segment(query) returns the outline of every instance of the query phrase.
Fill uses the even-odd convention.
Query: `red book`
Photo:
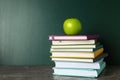
[[[62,35],[64,36],[60,35],[51,35],[49,36],[49,40],[86,40],[95,39],[99,38],[99,35],[95,34],[90,34],[92,35]]]

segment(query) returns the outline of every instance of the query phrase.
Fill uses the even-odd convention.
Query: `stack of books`
[[[48,39],[52,41],[51,49],[50,47],[51,56],[50,56],[53,61],[55,62],[55,66],[53,68],[54,72],[53,74],[55,75],[70,76],[74,76],[91,77],[98,77],[101,72],[103,71],[106,66],[106,62],[104,60],[105,57],[109,55],[106,53],[104,53],[104,49],[102,44],[98,41],[99,35],[93,34],[91,35],[78,35],[72,36],[64,35],[66,36],[54,35],[50,35]]]

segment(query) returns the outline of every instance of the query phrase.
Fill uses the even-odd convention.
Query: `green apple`
[[[82,29],[82,25],[79,19],[75,18],[69,18],[65,20],[63,24],[63,29],[65,33],[65,34],[70,35],[75,35],[79,34]]]

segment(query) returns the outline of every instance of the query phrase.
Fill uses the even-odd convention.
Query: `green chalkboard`
[[[49,57],[50,55],[49,49],[50,50],[51,41],[48,40],[48,36],[54,34],[64,34],[62,27],[63,23],[63,22],[66,18],[73,17],[80,19],[83,24],[83,29],[81,33],[82,34],[99,34],[101,43],[104,45],[105,51],[109,53],[109,55],[107,59],[106,57],[107,64],[116,64],[116,65],[120,64],[120,35],[120,9],[119,11],[120,5],[120,1],[118,0],[0,0],[0,65],[51,65],[52,63]]]

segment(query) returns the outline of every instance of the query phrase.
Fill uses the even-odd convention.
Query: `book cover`
[[[49,40],[84,40],[95,39],[99,38],[99,35],[95,34],[90,34],[92,35],[78,35],[74,36],[70,35],[71,36],[67,35],[51,35],[49,36]]]
[[[103,45],[100,45],[95,48],[52,48],[51,46],[50,51],[50,52],[59,51],[65,51],[63,52],[68,51],[73,51],[71,52],[76,51],[89,52],[93,52],[101,48],[103,48]]]
[[[85,68],[90,69],[100,69],[101,68],[100,64],[101,65],[104,59],[104,58],[101,59],[93,63],[85,62],[87,63],[83,62],[78,62],[64,61],[55,61],[55,67],[58,68],[74,68],[79,69],[80,68],[87,69]]]
[[[88,44],[96,44],[97,40],[93,39],[91,40],[83,40],[71,41],[65,40],[67,41],[62,40],[58,41],[52,41],[52,45],[73,45],[77,44],[75,45]]]
[[[108,54],[107,53],[103,53],[101,54],[95,58],[91,59],[93,58],[52,58],[53,61],[64,61],[77,62],[87,62],[92,63],[97,61],[108,56]]]
[[[98,77],[99,75],[103,70],[106,66],[106,64],[104,61],[100,66],[102,67],[99,69],[81,69],[69,68],[71,69],[65,68],[54,68],[56,67],[53,68],[54,72],[53,75],[57,75],[66,76],[75,76],[88,77]]]
[[[79,51],[81,52],[77,51],[70,51],[66,52],[68,51],[62,51],[64,52],[60,51],[56,51],[52,52],[52,54],[51,58],[94,58],[103,53],[104,49],[102,48],[99,49],[93,52],[83,52]]]

